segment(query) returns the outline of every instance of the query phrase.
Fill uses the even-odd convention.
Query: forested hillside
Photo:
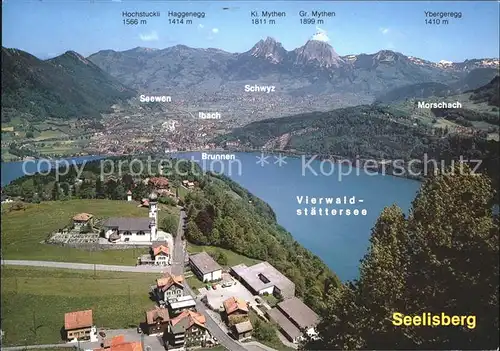
[[[270,206],[225,176],[203,173],[197,164],[184,161],[178,163],[174,160],[170,165],[164,163],[163,173],[167,174],[172,187],[179,186],[181,180],[185,179],[196,182],[198,189],[190,191],[185,197],[184,204],[187,209],[188,219],[186,237],[190,242],[200,245],[211,245],[225,248],[249,257],[268,261],[292,280],[296,285],[297,294],[301,295],[308,304],[318,311],[325,307],[324,303],[331,289],[340,285],[338,278],[319,258],[303,247],[284,229],[277,224],[275,215]],[[58,201],[79,198],[90,198],[124,200],[127,192],[131,188],[133,198],[137,200],[148,197],[151,187],[143,184],[142,180],[150,175],[133,176],[141,173],[138,163],[128,163],[132,158],[116,157],[113,163],[106,161],[106,167],[101,170],[101,161],[87,162],[80,175],[74,167],[56,180],[55,170],[48,175],[26,176],[18,179],[2,189],[4,194],[23,197],[25,201],[33,202],[48,201]],[[158,170],[158,164],[153,162],[151,166],[151,170]],[[107,175],[103,180],[100,176],[102,171]]]
[[[126,99],[135,95],[134,91],[124,86],[94,64],[75,52],[68,52],[51,60],[43,61],[23,51],[15,49],[9,49],[2,47],[2,109],[13,109],[18,112],[30,114],[32,120],[42,120],[47,117],[53,117],[65,119],[84,117],[99,117],[101,113],[110,111],[111,105],[121,99]]]
[[[318,328],[321,339],[309,342],[306,349],[317,350],[353,350],[357,349],[380,350],[489,350],[497,348],[499,340],[498,334],[499,322],[498,314],[499,226],[498,216],[492,214],[491,201],[494,191],[488,178],[461,171],[458,166],[426,181],[413,203],[409,217],[405,217],[401,209],[395,206],[384,209],[372,231],[370,248],[361,263],[359,280],[347,283],[330,295],[327,309],[322,315],[322,321]],[[410,325],[395,325],[394,313],[400,313],[406,316],[423,316],[429,313],[434,316],[469,316],[463,326],[441,325],[429,326],[429,322]]]
[[[487,140],[485,135],[464,135],[448,133],[446,129],[432,128],[413,119],[408,112],[396,109],[389,106],[366,105],[335,110],[328,112],[317,112],[255,122],[215,139],[221,145],[228,141],[238,140],[242,146],[257,149],[264,146],[272,150],[278,149],[330,157],[337,155],[342,158],[352,159],[399,160],[408,161],[412,159],[423,160],[426,154],[429,159],[434,159],[446,165],[459,161],[461,156],[465,160],[482,160],[481,164],[477,171],[489,173],[497,186],[500,170],[499,142],[492,140]],[[451,119],[464,118],[478,115],[461,112],[457,117],[452,110],[440,111],[435,110],[436,115],[444,114]],[[423,167],[423,163],[414,163],[415,170]],[[286,140],[285,146],[279,144],[282,139]],[[427,170],[432,171],[433,164],[429,164]]]
[[[484,86],[479,88],[472,91],[471,99],[477,102],[485,102],[492,106],[500,107],[500,99],[499,95],[500,89],[500,76],[496,76],[491,82]]]
[[[305,302],[316,310],[321,310],[324,306],[324,300],[328,296],[330,288],[338,286],[339,282],[337,278],[321,260],[296,242],[288,232],[277,224],[274,213],[268,205],[226,177],[210,174],[202,192],[192,192],[186,198],[188,220],[186,237],[189,241],[201,245],[213,245],[225,248],[250,257],[268,261],[292,280],[296,285],[296,291],[298,295],[303,297]]]

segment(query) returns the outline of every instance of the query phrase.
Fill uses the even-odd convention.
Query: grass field
[[[186,277],[186,281],[189,286],[194,290],[197,292],[197,290],[205,286],[206,284],[201,281],[193,274],[192,276]]]
[[[144,321],[144,312],[155,304],[149,299],[149,287],[158,276],[154,274],[111,272],[101,272],[83,271],[59,269],[47,269],[35,267],[21,267],[3,266],[1,274],[2,284],[1,288],[2,328],[4,333],[3,345],[17,345],[48,344],[61,342],[61,329],[64,323],[64,314],[68,312],[89,309],[93,310],[94,324],[99,328],[126,328]]]
[[[61,138],[69,136],[59,130],[44,130],[35,138],[33,139],[36,141],[41,141],[46,139],[57,138]]]
[[[75,214],[82,212],[92,213],[96,218],[119,217],[148,217],[148,208],[138,208],[135,202],[107,200],[71,200],[67,201],[57,201],[43,202],[39,204],[29,204],[25,210],[6,213],[4,210],[9,204],[2,205],[1,241],[2,258],[9,259],[17,259],[55,261],[132,265],[136,263],[137,256],[144,253],[145,249],[111,250],[91,252],[87,250],[50,245],[42,243],[49,234],[67,225]],[[159,222],[168,212],[178,215],[178,209],[171,207],[169,211],[159,211]]]
[[[187,250],[190,253],[195,253],[205,251],[208,253],[219,252],[217,251],[224,252],[227,258],[228,264],[226,266],[231,267],[242,263],[248,266],[261,262],[260,260],[255,259],[244,256],[233,252],[229,250],[212,246],[200,246],[188,243]]]

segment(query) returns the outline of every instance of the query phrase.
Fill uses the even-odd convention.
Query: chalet
[[[146,317],[145,330],[146,334],[150,335],[154,335],[163,334],[167,329],[170,318],[169,314],[167,309],[157,307],[153,309],[146,312]]]
[[[170,264],[171,261],[171,257],[169,247],[167,242],[155,242],[152,246],[151,251],[153,260],[156,265],[166,265]]]
[[[156,287],[159,300],[167,301],[178,298],[183,296],[184,288],[183,283],[185,278],[181,275],[178,276],[167,273],[161,278],[157,279],[157,287]]]
[[[144,254],[138,257],[138,265],[159,265],[163,266],[171,264],[171,257],[170,252],[169,245],[167,241],[160,241],[156,242],[153,242],[149,254]]]
[[[235,297],[231,297],[223,301],[224,312],[223,313],[223,318],[229,325],[233,325],[243,321],[248,318],[248,314],[249,312],[247,303],[243,300]]]
[[[247,321],[241,322],[234,325],[233,324],[232,330],[231,328],[232,333],[236,340],[241,340],[249,338],[252,336],[253,327],[250,321],[248,319]]]
[[[189,255],[189,262],[193,272],[201,281],[206,282],[218,281],[218,280],[222,279],[222,269],[218,263],[206,252],[201,252],[194,255]]]
[[[167,349],[174,348],[194,347],[199,346],[204,346],[209,342],[213,342],[213,339],[207,329],[205,316],[197,312],[189,311],[185,311],[176,317],[170,320],[167,330],[163,336],[164,343]]]
[[[169,182],[167,178],[163,177],[153,177],[149,179],[148,184],[152,186],[157,190],[164,189],[168,189],[169,185]]]
[[[293,342],[297,343],[304,339],[304,334],[306,334],[312,338],[316,338],[318,335],[315,328],[319,321],[319,318],[317,314],[300,300],[296,297],[293,297],[278,303],[277,307],[273,308],[267,312],[269,319],[274,322],[288,339]]]
[[[79,311],[66,313],[64,317],[64,326],[67,340],[71,341],[78,340],[89,340],[93,341],[96,336],[96,329],[93,325],[93,319],[92,310],[86,310],[84,311]]]
[[[90,223],[91,223],[93,216],[92,214],[86,213],[81,213],[74,215],[72,219],[73,223],[73,226],[76,228],[82,227]]]

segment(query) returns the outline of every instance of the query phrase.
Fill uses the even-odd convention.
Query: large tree
[[[498,345],[499,231],[498,218],[493,215],[491,201],[495,193],[487,176],[474,174],[465,165],[457,165],[443,173],[432,177],[425,182],[412,205],[408,218],[395,206],[384,209],[373,229],[368,252],[361,263],[359,280],[348,283],[333,292],[322,316],[322,321],[318,327],[322,339],[306,344],[306,348],[323,349],[496,349]],[[476,317],[474,329],[463,326],[432,327],[420,326],[394,326],[392,317],[395,312],[413,316],[428,313]]]

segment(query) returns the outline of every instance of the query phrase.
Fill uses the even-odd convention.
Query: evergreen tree
[[[492,215],[491,199],[495,195],[487,176],[471,174],[470,168],[457,164],[448,173],[440,174],[425,182],[413,204],[409,217],[405,219],[400,210],[393,206],[384,210],[373,229],[369,251],[361,263],[359,280],[348,283],[333,291],[318,327],[321,337],[320,341],[310,341],[305,347],[315,349],[492,349],[498,347],[498,271],[499,267],[498,222]],[[392,317],[395,312],[413,316],[429,312],[435,315],[445,314],[449,316],[476,316],[475,325],[438,327],[412,326],[394,326]]]
[[[59,200],[60,191],[59,187],[59,183],[56,181],[53,186],[52,193],[52,200],[55,201]]]

